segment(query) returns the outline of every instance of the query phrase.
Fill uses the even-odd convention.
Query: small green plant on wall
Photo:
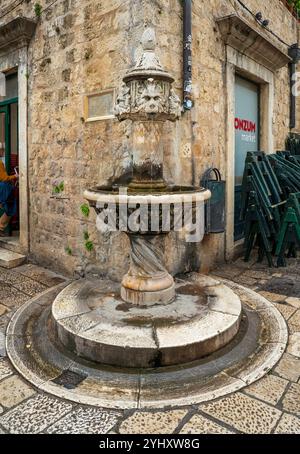
[[[55,182],[53,185],[53,193],[56,194],[60,194],[64,192],[65,186],[63,181],[59,183]]]
[[[94,248],[94,244],[90,239],[90,235],[88,231],[87,230],[83,232],[83,234],[85,250],[89,252],[92,252]],[[88,204],[85,203],[80,206],[80,210],[82,214],[85,218],[88,218],[90,214],[90,208]]]
[[[92,241],[90,240],[90,236],[88,232],[89,231],[85,231],[84,233],[85,249],[89,252],[90,252],[94,249],[94,245]]]
[[[73,253],[72,249],[68,246],[65,248],[65,251],[70,257]]]
[[[85,243],[85,247],[88,252],[92,252],[94,248],[94,245],[92,241],[86,241]]]
[[[81,212],[84,217],[88,218],[90,213],[90,209],[89,205],[85,203],[86,204],[82,204],[80,208]]]
[[[42,7],[39,3],[35,3],[34,6],[34,10],[36,17],[40,18],[41,16],[42,11]]]

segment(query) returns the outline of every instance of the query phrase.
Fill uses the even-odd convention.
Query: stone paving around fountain
[[[284,316],[289,328],[289,341],[287,349],[279,364],[265,377],[252,385],[224,398],[194,406],[188,406],[162,411],[110,410],[75,404],[65,400],[52,397],[37,391],[22,379],[12,367],[5,353],[5,333],[6,327],[14,311],[33,297],[64,281],[63,277],[31,264],[24,265],[12,270],[0,269],[0,433],[95,433],[99,434],[112,433],[128,434],[137,433],[156,434],[189,433],[193,434],[234,433],[300,433],[300,281],[299,277],[300,261],[290,259],[288,268],[270,270],[264,265],[253,263],[245,264],[241,259],[233,264],[222,266],[212,274],[238,283],[256,291],[268,299]]]

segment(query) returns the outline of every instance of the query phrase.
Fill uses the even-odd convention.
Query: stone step
[[[11,236],[13,237],[0,237],[0,250],[1,248],[5,249],[18,253],[20,248],[19,239],[19,237],[15,237]]]
[[[0,248],[0,267],[3,267],[9,269],[14,268],[23,264],[26,259],[26,256],[16,253],[6,249]]]

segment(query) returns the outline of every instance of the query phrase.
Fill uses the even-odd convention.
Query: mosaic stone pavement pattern
[[[63,282],[65,278],[50,271],[31,264],[23,265],[13,270],[0,269],[0,434],[17,434],[38,433],[61,434],[67,433],[122,434],[142,433],[147,434],[234,434],[238,433],[261,434],[300,434],[300,260],[290,260],[288,268],[280,269],[268,269],[265,265],[254,263],[245,264],[241,259],[233,264],[223,266],[211,273],[216,277],[228,279],[252,289],[266,297],[283,315],[289,327],[289,344],[280,362],[269,374],[259,381],[240,391],[220,399],[198,405],[162,410],[141,411],[132,410],[120,411],[84,406],[50,396],[37,391],[14,370],[7,357],[5,349],[5,334],[7,325],[15,310],[36,295]]]

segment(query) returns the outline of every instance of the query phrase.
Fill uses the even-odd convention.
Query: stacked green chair
[[[290,151],[292,155],[300,155],[300,136],[296,134],[294,134],[287,138],[286,144],[287,150],[289,150]]]
[[[300,192],[300,162],[297,157],[287,152],[278,152],[277,154],[273,154],[268,156],[269,161],[271,162],[275,173],[278,180],[283,191],[285,199],[287,200],[290,194]]]
[[[258,261],[262,261],[266,254],[269,266],[273,267],[272,250],[272,234],[267,222],[256,192],[254,191],[250,191],[249,196],[249,205],[246,211],[245,220],[245,261],[248,262],[252,251],[257,244],[258,246]]]
[[[294,151],[282,151],[268,155],[262,152],[248,152],[246,159],[243,181],[243,187],[241,218],[245,220],[245,261],[249,261],[253,249],[258,245],[258,260],[262,261],[266,255],[269,266],[273,266],[273,254],[277,259],[277,266],[287,266],[286,257],[296,257],[300,246],[300,154],[295,154],[297,144],[294,142]]]
[[[287,265],[286,257],[297,257],[297,251],[300,247],[300,193],[290,194],[289,198],[287,202],[286,210],[284,214],[282,225],[279,233],[275,255],[277,256],[277,265],[278,267]]]
[[[284,203],[283,192],[270,161],[263,152],[249,152],[246,157],[245,168],[242,187],[242,203],[241,218],[245,220],[245,261],[249,261],[252,250],[258,245],[258,258],[261,262],[266,255],[270,267],[273,266],[273,262],[272,253],[274,252],[276,239],[281,227],[281,217]]]

